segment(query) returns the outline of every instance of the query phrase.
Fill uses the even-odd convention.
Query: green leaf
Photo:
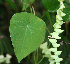
[[[55,11],[59,8],[59,4],[58,0],[42,0],[42,1],[46,8],[49,12],[57,12]]]
[[[47,11],[46,15],[50,22],[52,24],[49,12]]]
[[[12,43],[14,48],[15,54],[18,60],[18,62],[19,62],[28,55],[32,52],[35,51],[44,40],[45,39],[45,35],[46,29],[45,31],[46,26],[45,22],[43,20],[32,14],[31,13],[21,12],[22,13],[17,13],[14,15],[12,17],[10,21],[10,25],[9,29],[11,37]]]
[[[70,23],[70,12],[63,12],[66,14],[63,18],[64,21],[69,21]]]
[[[63,21],[70,21],[70,6],[68,4],[64,3],[65,7],[63,10],[63,12],[67,15],[63,16]]]
[[[25,9],[31,5],[29,4],[31,4],[36,0],[21,0],[21,1],[23,4],[23,10],[27,10]]]
[[[64,21],[70,21],[70,6],[68,4],[64,3],[65,7],[63,10],[64,13],[66,14],[63,18]]]

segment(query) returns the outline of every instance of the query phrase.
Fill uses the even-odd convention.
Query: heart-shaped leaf
[[[41,19],[31,13],[21,12],[22,13],[17,13],[14,15],[12,17],[10,21],[10,25],[9,29],[11,37],[12,43],[14,48],[15,54],[18,60],[18,62],[19,62],[29,54],[38,48],[40,44],[44,41],[45,37],[45,35],[46,29],[45,31],[46,26],[45,22]]]

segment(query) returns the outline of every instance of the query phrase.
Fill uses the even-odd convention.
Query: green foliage
[[[1,49],[2,47],[2,51],[0,48],[0,55],[2,53],[7,53],[13,55],[14,51],[12,48],[12,47],[7,37],[1,32],[0,31],[0,36],[3,36],[5,38],[0,39],[1,40],[0,43],[0,47]]]
[[[21,1],[23,4],[23,9],[21,10],[27,10],[25,9],[31,5],[29,4],[31,4],[35,1],[33,0],[21,0]]]
[[[47,11],[46,15],[50,22],[51,24],[51,20],[49,12]]]
[[[42,22],[44,21],[30,13],[22,12],[21,13],[17,13],[14,15],[13,16],[10,21],[10,25],[9,29],[11,37],[12,43],[13,44],[15,53],[17,57],[18,61],[19,62],[29,54],[37,49],[42,42],[44,41],[45,35],[46,29],[45,31],[46,26],[44,22]]]
[[[70,7],[68,7],[64,9],[64,13],[66,14],[63,18],[64,21],[69,21],[70,23]]]
[[[59,4],[58,0],[42,0],[42,1],[46,8],[49,12],[57,12],[55,11],[59,8]]]
[[[70,21],[70,6],[68,4],[64,3],[65,7],[63,10],[64,13],[66,14],[63,18],[64,21]]]
[[[47,15],[48,19],[51,21],[49,17],[49,16],[48,12],[56,12],[59,7],[59,3],[58,0],[53,0],[55,1],[51,0],[42,0],[42,1],[46,8],[48,10]],[[68,4],[64,3],[65,7],[66,8],[62,11],[67,15],[63,17],[63,20],[66,21],[70,21],[70,8]]]

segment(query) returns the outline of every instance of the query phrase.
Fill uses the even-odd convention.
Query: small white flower
[[[57,23],[56,23],[52,26],[55,28],[61,28],[61,25]]]
[[[64,59],[61,58],[59,58],[54,61],[57,63],[58,63]]]
[[[0,59],[3,59],[4,57],[4,55],[0,55]]]
[[[61,15],[60,10],[59,8],[57,11],[57,15]]]
[[[58,59],[58,56],[54,55],[52,55],[50,56],[54,59]]]
[[[47,50],[47,48],[46,48],[42,50],[42,53],[45,53]]]
[[[62,29],[55,28],[54,31],[58,33],[61,33],[65,30],[60,30]]]
[[[56,52],[57,50],[57,48],[50,48],[49,50],[53,52]]]
[[[66,14],[61,11],[59,12],[61,12],[61,16],[65,16]]]
[[[12,56],[8,54],[6,54],[7,59],[8,58],[12,58]]]
[[[55,39],[49,39],[50,42],[54,44],[58,41]]]
[[[54,60],[49,58],[49,60],[50,64],[54,64],[55,61]]]
[[[55,64],[59,64],[61,63],[57,63]]]
[[[61,45],[56,43],[51,45],[53,45],[53,47],[59,47]]]
[[[58,51],[53,54],[57,55],[60,55],[62,51]]]
[[[51,58],[51,54],[47,54],[43,55],[43,57],[46,57]]]
[[[6,63],[10,63],[10,58],[11,60],[12,56],[8,54],[7,53],[5,59]]]
[[[5,61],[4,56],[5,55],[0,55],[0,63],[4,62]]]
[[[54,64],[54,60],[49,62],[51,63],[49,64]]]
[[[56,20],[58,17],[59,20],[63,20],[61,16],[60,15],[56,15]]]
[[[56,22],[60,25],[64,24],[62,23],[64,22],[58,19],[56,19]]]
[[[46,42],[40,45],[41,50],[42,49],[48,48],[47,47],[47,42]]]
[[[61,37],[57,36],[60,34],[55,32],[54,32],[50,34],[52,35],[52,37],[57,39],[61,39]]]
[[[60,6],[59,10],[60,9],[66,8],[65,7],[62,1],[60,1],[61,6]]]
[[[51,53],[48,48],[45,52],[46,56],[47,54],[51,54]]]

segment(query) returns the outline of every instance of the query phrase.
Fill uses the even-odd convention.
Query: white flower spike
[[[61,39],[61,37],[59,37],[59,34],[62,33],[64,30],[61,30],[61,26],[64,22],[62,21],[63,19],[61,18],[66,15],[66,14],[62,12],[64,7],[65,8],[64,4],[63,3],[64,0],[58,0],[60,2],[60,8],[57,10],[57,15],[56,15],[56,23],[53,26],[54,27],[54,30],[55,32],[51,33],[51,36],[54,37],[51,39],[48,38],[49,40],[52,43],[52,46],[54,47],[49,49],[47,48],[47,42],[44,43],[40,45],[40,48],[42,49],[42,53],[46,54],[43,57],[48,57],[49,59],[50,64],[54,64],[56,62],[56,64],[60,64],[60,61],[62,61],[63,59],[58,57],[61,54],[62,51],[57,51],[57,47],[59,47],[60,46],[60,44],[57,44],[57,40],[56,39]],[[51,54],[51,52],[54,52],[54,55]],[[50,36],[47,36],[50,37]],[[53,38],[55,38],[53,39]]]

